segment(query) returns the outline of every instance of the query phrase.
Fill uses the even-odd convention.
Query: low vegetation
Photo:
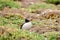
[[[52,4],[40,3],[35,3],[37,4],[33,4],[29,6],[26,10],[30,12],[34,12],[39,9],[56,9],[56,6],[52,5]]]
[[[43,35],[47,37],[48,40],[59,40],[56,38],[60,37],[60,32],[47,32],[43,34]]]
[[[9,26],[13,27],[17,27],[20,26],[23,22],[24,21],[22,16],[15,14],[17,15],[13,14],[8,14],[10,15],[0,16],[0,26],[6,26],[11,27]]]
[[[4,34],[1,34],[0,32],[0,40],[24,40],[22,39],[27,40],[45,40],[46,37],[48,40],[56,40],[57,36],[58,38],[60,34],[58,33],[60,32],[47,32],[43,34],[39,34],[32,32],[26,31],[28,30],[23,30],[19,29],[20,25],[24,22],[24,18],[20,15],[14,14],[7,14],[9,15],[4,15],[2,16],[1,14],[0,19],[0,26],[3,26],[8,28],[6,29],[5,30]],[[39,21],[41,22],[37,21],[33,21],[31,22],[35,25],[44,26],[48,25],[52,28],[56,28],[55,23],[50,19],[49,18],[47,23],[47,19],[44,20]],[[50,26],[50,24],[51,24],[51,25]],[[0,28],[0,30],[1,30],[1,29]]]
[[[15,8],[20,8],[20,5],[16,2],[15,2],[12,0],[0,0],[0,9],[4,9],[4,7]]]
[[[16,31],[13,31],[13,29],[11,31],[13,32],[10,32],[6,31],[6,33],[1,35],[0,36],[0,40],[44,40],[45,39],[44,36],[39,35],[39,34],[29,32],[24,30],[21,30],[17,29],[19,30],[14,29]]]
[[[59,29],[60,29],[60,27],[59,27],[59,21],[58,22],[56,22],[57,19],[60,19],[60,14],[58,18],[58,15],[57,16],[51,15],[48,14],[48,16],[46,15],[46,17],[44,16],[42,17],[42,16],[39,17],[39,21],[36,20],[33,20],[31,21],[34,27],[30,29],[33,29],[33,28],[36,27],[37,29],[34,29],[37,30],[37,33],[34,32],[31,32],[30,30],[22,30],[22,29],[20,29],[21,24],[24,23],[24,16],[23,15],[26,15],[24,14],[22,15],[19,12],[15,14],[15,13],[11,13],[9,10],[10,13],[6,13],[5,15],[4,12],[2,12],[3,13],[3,15],[0,15],[0,40],[58,40],[57,38],[60,38],[60,32],[59,32],[60,30]],[[23,7],[21,8],[21,4],[20,4],[21,2],[16,2],[21,0],[0,0],[0,10],[5,8],[5,7],[9,7],[9,8],[21,8],[23,11],[27,11],[27,12],[32,14],[31,12],[34,12],[35,13],[37,10],[39,10],[39,9],[57,9],[57,7],[54,5],[53,4],[56,4],[57,5],[57,4],[60,4],[60,0],[46,0],[47,3],[40,2],[40,3],[35,3],[28,6],[27,8]],[[42,31],[42,34],[41,33],[38,33],[39,31]],[[51,4],[47,4],[47,3],[51,3]],[[45,28],[48,28],[45,30]],[[36,26],[38,26],[38,28]],[[40,28],[39,30],[38,28]],[[24,13],[24,12],[21,12]],[[40,18],[42,18],[40,19]],[[35,26],[35,25],[37,25]],[[22,2],[23,2],[23,1]],[[3,10],[2,11],[3,11]],[[17,11],[18,11],[18,10]],[[19,13],[19,14],[18,14]],[[40,15],[40,14],[39,14]],[[38,30],[37,29],[38,29]],[[46,30],[47,30],[47,31]],[[49,30],[49,31],[48,31]],[[44,32],[43,32],[44,31]]]
[[[46,0],[46,2],[58,5],[59,3],[60,5],[60,0]]]

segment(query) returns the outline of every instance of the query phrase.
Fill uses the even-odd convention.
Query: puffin
[[[32,26],[31,20],[33,19],[30,18],[26,18],[25,21],[26,22],[22,24],[20,28],[20,29],[29,30]]]

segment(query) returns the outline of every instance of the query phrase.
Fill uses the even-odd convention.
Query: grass
[[[15,28],[13,27],[19,28],[20,27],[23,22],[24,24],[24,17],[23,19],[22,15],[17,14],[19,15],[15,14],[9,14],[5,16],[0,16],[0,26],[6,26],[11,27]],[[54,22],[54,20],[48,19],[44,19],[39,21],[36,20],[32,20],[32,24],[34,25],[43,26],[48,26],[52,28],[56,28],[58,26],[54,25],[58,23]]]
[[[0,35],[0,40],[19,40],[23,39],[28,40],[44,40],[45,39],[44,36],[38,34],[36,33],[26,31],[28,30],[23,30],[17,29],[19,30],[14,29],[10,29],[12,30],[10,31],[6,30],[8,31],[3,35]],[[13,32],[13,30],[14,30],[14,31]],[[11,31],[12,31],[12,32],[11,33]]]
[[[49,39],[47,40],[56,40],[59,36],[60,38],[60,32],[47,32],[43,34],[45,36]]]
[[[23,17],[21,15],[9,14],[8,16],[7,14],[4,18],[4,16],[0,16],[0,26],[6,26],[11,27],[9,26],[14,27],[18,27],[16,28],[20,27],[20,26],[24,21]],[[32,24],[42,26],[48,26],[52,28],[56,28],[56,24],[55,26],[56,23],[52,20],[50,19],[47,19],[39,21],[34,20],[33,19]]]
[[[35,3],[37,4],[33,4],[29,6],[26,10],[30,12],[34,12],[39,9],[56,9],[56,6],[52,5],[52,4],[40,3]]]
[[[10,13],[12,14],[8,14],[3,16],[1,14],[0,19],[0,26],[7,27],[9,29],[5,29],[5,33],[3,34],[0,33],[0,40],[22,40],[20,39],[25,40],[23,39],[28,40],[45,40],[45,35],[47,39],[50,40],[56,40],[57,37],[60,37],[60,32],[47,32],[43,34],[39,34],[32,32],[27,31],[29,30],[25,30],[19,29],[19,28],[24,21],[24,17],[23,19],[22,15],[18,14],[16,14]],[[24,9],[29,12],[34,12],[40,9],[57,9],[57,7],[51,4],[41,3],[38,3],[34,4],[31,5],[27,8]],[[32,23],[33,25],[37,25],[42,27],[43,26],[47,26],[51,28],[56,28],[58,26],[54,25],[57,23],[53,21],[55,20],[47,19],[45,19],[41,18],[44,20],[36,21],[38,20],[33,20]],[[7,1],[9,0],[2,0],[4,1],[0,0],[0,8],[3,8],[7,6],[7,7],[16,8],[20,8],[19,4],[16,4],[18,3],[12,0]],[[14,6],[14,4],[15,4],[15,5]],[[1,29],[0,28],[0,30],[1,30]]]
[[[19,3],[12,0],[0,0],[0,10],[4,9],[5,7],[14,8],[20,8],[21,6]]]
[[[6,31],[4,35],[2,33],[0,36],[0,40],[19,40],[23,39],[28,40],[45,40],[45,36],[46,36],[48,40],[56,40],[57,36],[58,37],[60,37],[59,34],[60,36],[60,33],[58,32],[47,32],[43,34],[39,34],[32,32],[26,31],[28,30],[23,30],[19,29],[20,25],[24,22],[24,17],[23,19],[22,15],[17,14],[19,15],[15,14],[8,14],[5,16],[0,16],[0,26],[5,26],[9,29],[6,29]],[[49,27],[54,28],[56,28],[55,23],[53,20],[49,19],[45,19],[45,20],[38,21],[34,20],[31,22],[35,25],[44,26],[48,25],[47,26],[49,25]],[[10,30],[10,28],[11,28],[11,29]]]
[[[1,16],[0,17],[0,26],[6,26],[11,27],[9,26],[13,27],[17,27],[20,26],[23,22],[24,21],[22,17],[18,15],[12,14],[10,15],[6,15],[5,17]]]
[[[60,0],[46,0],[47,3],[55,4],[56,5],[60,4]]]
[[[56,28],[58,26],[54,25],[58,23],[54,22],[54,20],[50,19],[46,19],[44,20],[39,20],[41,21],[34,20],[31,22],[35,25],[37,25],[41,27],[46,26],[52,28]]]
[[[27,40],[31,39],[30,40],[39,40],[40,39],[40,40],[44,40],[44,36],[41,36],[42,35],[36,34],[36,33],[30,33],[30,32],[27,32],[24,34],[24,32],[21,33],[22,34],[21,36],[23,36],[24,35],[25,36]],[[26,36],[27,36],[27,37]],[[27,38],[28,38],[28,39]]]

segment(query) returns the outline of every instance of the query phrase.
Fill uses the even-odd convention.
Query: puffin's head
[[[32,21],[32,18],[28,17],[25,19],[25,22],[29,22]]]

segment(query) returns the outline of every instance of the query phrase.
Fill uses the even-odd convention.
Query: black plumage
[[[22,26],[26,23],[23,23],[20,28],[21,30],[22,28]]]

